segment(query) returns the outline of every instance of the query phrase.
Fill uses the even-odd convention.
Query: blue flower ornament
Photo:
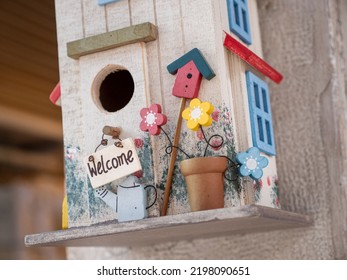
[[[255,147],[251,147],[245,152],[241,152],[236,155],[236,161],[241,165],[239,168],[239,172],[241,176],[246,177],[244,176],[249,176],[253,179],[256,180],[260,179],[263,175],[263,173],[262,169],[266,167],[269,163],[267,158],[263,156],[260,155],[260,153],[259,149]]]

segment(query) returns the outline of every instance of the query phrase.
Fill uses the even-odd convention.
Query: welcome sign
[[[96,188],[118,179],[124,177],[142,169],[134,144],[133,140],[130,138],[126,138],[128,139],[122,140],[122,148],[112,145],[88,156],[84,160],[85,165],[87,170],[87,173],[93,188]]]

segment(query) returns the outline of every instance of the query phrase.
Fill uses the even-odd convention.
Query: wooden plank
[[[26,69],[17,68],[14,66],[4,66],[0,66],[1,76],[2,81],[6,81],[10,85],[14,85],[18,83],[29,88],[32,88],[32,90],[40,91],[44,90],[49,89],[53,86],[56,81],[52,81],[52,77],[58,79],[59,75],[58,71],[56,72],[52,71],[51,77],[48,74],[46,78],[45,75],[40,74],[44,72],[44,68],[42,66],[42,72],[36,71],[31,73]],[[17,78],[20,77],[20,79]]]
[[[229,65],[230,77],[233,77],[231,85],[233,94],[232,97],[235,121],[237,124],[237,131],[236,135],[237,139],[237,147],[239,151],[244,151],[253,146],[250,121],[245,75],[246,70],[250,69],[250,66],[246,63],[242,61],[241,57],[233,53],[229,53]],[[269,161],[268,167],[264,169],[264,174],[260,183],[269,186],[266,188],[261,188],[260,191],[254,189],[254,182],[248,178],[244,178],[242,181],[244,187],[242,197],[244,201],[244,204],[249,204],[258,203],[262,205],[273,205],[274,207],[278,207],[276,200],[271,198],[271,193],[275,187],[275,183],[277,176],[276,162],[275,157],[271,157],[265,154],[262,154],[267,157]],[[233,41],[237,42],[234,38]],[[247,51],[251,52],[248,48]]]
[[[133,25],[138,24],[144,22],[151,22],[155,24],[155,13],[154,15],[155,10],[154,1],[133,0],[132,0],[130,1],[129,2],[129,8],[131,16],[131,22]]]
[[[0,147],[0,163],[3,165],[8,165],[13,166],[17,168],[28,168],[34,170],[38,170],[42,172],[57,173],[63,173],[63,160],[60,156],[55,153],[51,153],[24,151],[15,148],[5,147]]]
[[[27,23],[35,25],[36,30],[43,29],[37,32],[41,32],[43,30],[48,30],[51,32],[55,33],[54,5],[53,1],[44,1],[47,2],[51,2],[49,8],[47,17],[41,17],[37,10],[36,12],[32,7],[24,8],[22,4],[15,1],[4,1],[1,5],[1,9],[0,13],[1,17],[9,18],[13,20],[14,18],[17,21],[21,21],[21,23]],[[43,1],[39,6],[42,8]],[[30,6],[36,6],[33,4]],[[26,26],[25,24],[22,26]]]
[[[146,72],[144,74],[145,80],[144,80],[146,91],[146,106],[148,107],[152,104],[163,104],[162,97],[162,90],[161,65],[160,64],[161,56],[159,46],[159,38],[156,40],[145,44],[141,43],[143,55],[143,57],[148,58],[143,60],[144,62],[144,68]],[[156,9],[155,1],[131,0],[129,3],[129,8],[131,16],[130,21],[131,19],[132,24],[138,24],[144,22],[150,22],[158,26],[155,13]],[[151,137],[150,140],[152,151],[160,151],[163,147],[158,145],[162,137]],[[152,161],[151,165],[156,167],[160,165],[160,153],[152,152],[150,157]],[[149,216],[159,216],[160,210],[159,203],[156,203],[154,207],[148,209]],[[158,176],[157,168],[152,168],[153,170],[152,184],[158,186],[160,182]],[[146,162],[150,162],[150,160],[146,158]],[[163,70],[166,66],[162,66]]]
[[[140,42],[147,42],[156,40],[157,36],[157,30],[156,26],[148,22],[112,31],[102,34],[89,37],[79,40],[67,43],[67,48],[68,56],[76,59],[81,56],[94,53],[135,43]]]
[[[22,7],[23,10],[37,13],[40,18],[46,18],[55,20],[54,19],[54,4],[49,1],[41,1],[39,5],[33,5],[29,2],[31,1],[23,0],[18,0],[15,2],[19,2]],[[47,4],[49,5],[44,5]]]
[[[213,14],[214,6],[218,1],[200,0],[198,5],[192,1],[181,1],[181,8],[182,26],[184,38],[184,43],[187,51],[191,48],[198,48],[211,68],[216,72],[216,77],[210,81],[202,80],[199,94],[199,98],[203,101],[210,101],[217,109],[225,100],[224,90],[221,86],[221,78],[222,73],[219,66],[221,62],[216,59],[221,42],[216,39],[216,32],[220,32],[220,30],[216,25],[216,19]],[[203,72],[200,71],[204,75]]]
[[[185,53],[180,11],[180,1],[164,0],[154,0],[155,16],[157,24],[160,29],[160,36],[158,37],[157,56],[156,58],[154,51],[151,58],[158,60],[158,68],[153,73],[149,73],[150,83],[150,87],[153,80],[160,83],[160,92],[154,88],[157,94],[156,99],[162,105],[163,111],[168,117],[168,122],[164,129],[168,132],[173,140],[177,116],[180,105],[180,99],[172,96],[172,87],[176,77],[168,73],[166,69],[167,65]],[[162,204],[167,173],[170,157],[163,153],[154,153],[154,161],[156,165],[155,171],[159,186],[159,203]],[[171,196],[167,213],[172,214],[182,213],[182,209]],[[157,151],[163,151],[169,142],[163,137],[155,137]],[[175,191],[175,182],[173,182],[173,191]],[[158,79],[154,78],[157,73]],[[148,61],[152,64],[152,61]]]
[[[13,94],[13,91],[19,90],[19,88],[15,87],[10,91],[0,86],[1,95],[0,100],[1,107],[6,107],[10,110],[23,113],[23,115],[29,114],[30,115],[36,115],[36,120],[45,119],[59,123],[61,123],[61,112],[60,108],[57,108],[49,102],[47,97],[39,99],[37,98],[22,98],[19,96]],[[0,112],[0,116],[5,115],[5,119],[9,118],[2,112]],[[22,91],[26,94],[30,94],[30,92]],[[27,122],[19,119],[18,122],[22,121],[23,123]],[[3,120],[1,120],[0,123],[3,123]]]
[[[81,111],[84,122],[82,135],[92,135],[89,137],[84,137],[83,152],[83,156],[93,152],[100,142],[104,126],[109,125],[122,128],[120,138],[124,140],[129,137],[134,139],[140,138],[145,142],[145,133],[141,131],[139,126],[141,119],[139,112],[146,105],[148,93],[145,78],[147,58],[143,53],[143,43],[137,43],[117,48],[112,49],[95,54],[81,57],[79,60],[80,72],[80,91],[83,93],[92,92],[89,98],[85,96],[81,99],[82,105]],[[112,113],[106,111],[100,102],[100,87],[101,83],[107,75],[116,70],[119,66],[126,69],[130,73],[135,85],[133,94],[128,104],[123,108]],[[116,213],[104,204],[96,202],[93,193],[89,193],[89,201],[91,201],[90,220],[94,223],[110,220],[114,220]],[[142,167],[146,169],[145,165],[151,165],[151,156],[148,152],[146,159],[140,157]],[[87,173],[83,164],[83,169],[73,173],[87,181]],[[151,177],[152,167],[148,167],[146,173],[146,184],[153,184]],[[113,145],[113,141],[109,141],[109,145]]]
[[[235,39],[233,37],[226,33],[226,36],[224,42],[224,46],[229,50],[233,52],[250,65],[268,77],[272,80],[277,83],[281,82],[283,78],[283,76],[267,63],[244,45],[240,43]]]
[[[107,31],[111,30],[115,30],[127,27],[133,25],[132,21],[131,20],[131,13],[129,5],[130,0],[125,0],[117,2],[110,3],[105,6],[106,12],[106,20]]]
[[[23,134],[27,134],[54,140],[61,141],[62,137],[62,126],[61,122],[57,121],[53,121],[47,118],[42,118],[37,116],[33,114],[24,113],[23,111],[14,110],[4,106],[0,105],[0,126],[11,129],[15,128],[19,131],[23,132]]]
[[[62,112],[64,127],[64,138],[65,154],[68,147],[75,151],[79,151],[79,147],[84,147],[85,138],[80,136],[84,134],[84,117],[82,113],[82,93],[80,89],[79,65],[79,61],[71,59],[67,55],[66,43],[84,37],[82,4],[80,0],[73,1],[55,1],[59,60],[60,74],[61,94]],[[69,211],[68,210],[69,220],[69,226],[81,226],[90,224],[88,189],[83,186],[87,186],[87,181],[78,177],[78,173],[83,167],[79,163],[81,159],[80,153],[76,152],[74,160],[69,161],[71,172],[68,167],[65,174],[66,182],[66,193],[68,197]],[[71,202],[74,197],[80,198],[72,204]]]
[[[56,44],[57,46],[56,38],[54,44],[46,39],[47,37],[51,37],[55,38],[57,34],[44,31],[46,30],[36,31],[46,34],[46,38],[39,38],[32,34],[14,27],[8,27],[10,26],[4,27],[7,25],[3,23],[0,27],[0,34],[2,41],[1,47],[7,50],[11,50],[14,46],[7,47],[7,44],[15,45],[15,49],[20,49],[23,53],[22,55],[26,56],[27,49],[35,50],[50,57],[55,56],[57,51],[56,50]],[[19,50],[17,53],[20,54]]]
[[[118,0],[98,0],[98,4],[101,5],[105,5],[110,3],[120,1]]]
[[[96,1],[84,0],[82,1],[83,9],[83,18],[84,34],[86,37],[95,35],[106,32],[107,31],[106,26],[106,16],[105,7],[103,7],[96,5]]]
[[[21,18],[17,18],[17,20],[11,20],[12,18],[11,19],[12,14],[0,13],[0,24],[12,29],[17,29],[19,33],[20,32],[24,32],[34,37],[48,42],[48,43],[55,44],[56,42],[55,38],[50,36],[47,37],[46,34],[47,30],[41,26],[38,25],[32,22],[27,21],[25,20],[21,20]]]
[[[184,214],[153,218],[130,222],[120,223],[110,222],[87,227],[71,228],[67,230],[63,230],[34,234],[25,236],[25,245],[29,247],[36,246],[142,246],[146,246],[166,242],[172,242],[182,240],[189,240],[230,235],[235,234],[247,234],[274,230],[307,227],[312,225],[312,220],[309,216],[262,206],[250,205],[245,206],[206,211],[201,211]]]
[[[249,20],[251,28],[252,36],[252,43],[249,47],[249,50],[250,49],[260,57],[263,57],[262,46],[260,28],[258,12],[257,0],[248,0]]]

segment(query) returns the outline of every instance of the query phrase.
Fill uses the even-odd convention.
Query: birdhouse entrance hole
[[[111,112],[115,112],[120,110],[126,106],[132,98],[134,91],[134,82],[133,78],[131,74],[128,70],[121,66],[113,65],[108,65],[99,72],[95,78],[93,82],[92,89],[92,94],[93,100],[97,107],[102,111]]]

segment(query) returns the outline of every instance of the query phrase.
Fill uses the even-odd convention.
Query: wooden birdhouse
[[[276,149],[268,83],[279,83],[283,77],[262,59],[256,0],[241,0],[157,1],[137,0],[95,1],[56,1],[56,10],[59,52],[61,101],[64,130],[66,189],[69,227],[88,226],[105,221],[120,222],[114,195],[119,199],[125,188],[144,186],[138,193],[127,194],[123,197],[131,207],[144,209],[148,212],[138,216],[148,220],[164,215],[186,214],[196,211],[221,208],[228,209],[250,204],[279,208],[276,163]],[[203,163],[200,169],[206,179],[188,179],[182,170],[184,161],[198,158],[222,158],[222,162]],[[201,184],[208,183],[201,192],[203,196],[215,195],[213,206],[207,206],[202,201],[196,209],[190,203],[192,190],[187,190],[188,180]],[[93,180],[99,175],[104,178],[94,185]],[[215,187],[217,181],[222,184],[218,191]],[[118,171],[129,163],[131,167]],[[216,179],[212,179],[212,173],[218,173]],[[115,170],[116,176],[109,175]],[[205,167],[213,167],[211,172]]]
[[[174,138],[180,111],[180,99],[185,98],[183,109],[189,106],[189,102],[195,98],[213,105],[213,111],[209,113],[213,123],[207,128],[190,130],[182,120],[177,145],[180,149],[176,151],[168,200],[167,215],[191,212],[185,179],[180,170],[180,162],[190,157],[225,156],[229,158],[225,169],[223,208],[252,203],[278,208],[278,191],[275,158],[275,145],[271,114],[270,98],[266,76],[280,75],[261,59],[261,45],[257,23],[256,1],[204,1],[184,3],[169,1],[154,4],[149,1],[114,1],[93,1],[83,2],[84,8],[74,20],[74,24],[66,35],[63,31],[67,23],[66,10],[72,9],[71,4],[57,3],[57,16],[61,66],[61,99],[64,122],[67,201],[70,226],[89,225],[105,221],[117,219],[117,212],[95,194],[95,189],[104,186],[117,193],[118,185],[130,175],[136,175],[139,182],[144,185],[154,185],[158,191],[158,200],[152,209],[148,209],[149,217],[159,216],[167,181],[170,157],[164,150],[176,150],[169,141]],[[91,184],[97,176],[91,177],[85,162],[87,158],[105,150],[103,159],[119,150],[114,144],[125,140],[131,142],[140,163],[135,169],[123,168],[128,171],[112,178],[112,170],[105,169],[106,161],[94,163],[95,171],[100,163],[100,184],[95,186]],[[235,164],[238,152],[245,152],[252,147],[257,147],[270,163],[259,178],[241,177]],[[144,108],[150,108],[151,104],[159,104],[167,122],[160,127],[166,134],[154,135],[140,129],[141,118],[140,111]],[[104,126],[117,127],[120,131],[118,139],[103,133]],[[206,138],[218,135],[208,143],[203,138],[202,131]],[[153,200],[154,193],[148,191],[148,200]],[[112,169],[119,173],[120,167]],[[282,79],[275,77],[275,83]],[[217,147],[222,140],[224,145]]]

